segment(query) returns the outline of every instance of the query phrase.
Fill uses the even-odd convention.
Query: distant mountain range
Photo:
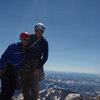
[[[76,73],[70,73],[54,72],[49,71],[45,73],[46,78],[45,79],[42,83],[41,81],[41,91],[43,92],[40,92],[40,97],[49,98],[51,97],[52,99],[46,99],[49,100],[64,100],[64,99],[68,94],[73,93],[79,94],[83,96],[85,98],[94,98],[99,95],[100,95],[100,75],[92,74]],[[53,99],[54,97],[57,99]],[[49,95],[46,95],[47,94]]]

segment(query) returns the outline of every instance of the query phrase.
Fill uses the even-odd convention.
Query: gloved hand
[[[39,68],[39,81],[41,81],[45,79],[44,69],[43,66]]]

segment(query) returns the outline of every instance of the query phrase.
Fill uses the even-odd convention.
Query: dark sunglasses
[[[21,40],[28,41],[29,41],[29,39],[23,39]]]

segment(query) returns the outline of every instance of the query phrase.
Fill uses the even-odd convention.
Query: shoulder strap
[[[35,47],[33,46],[40,40],[42,39],[41,38],[37,39],[31,46],[30,44],[29,48]]]

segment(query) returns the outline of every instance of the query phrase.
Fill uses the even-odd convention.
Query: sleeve
[[[49,42],[45,41],[42,46],[42,59],[38,67],[39,68],[43,67],[43,66],[46,62],[48,59],[48,54],[49,48],[48,47],[48,43]]]
[[[12,45],[8,46],[8,47],[5,51],[1,56],[0,61],[0,69],[5,69],[5,64],[7,61],[7,57],[10,52]]]

